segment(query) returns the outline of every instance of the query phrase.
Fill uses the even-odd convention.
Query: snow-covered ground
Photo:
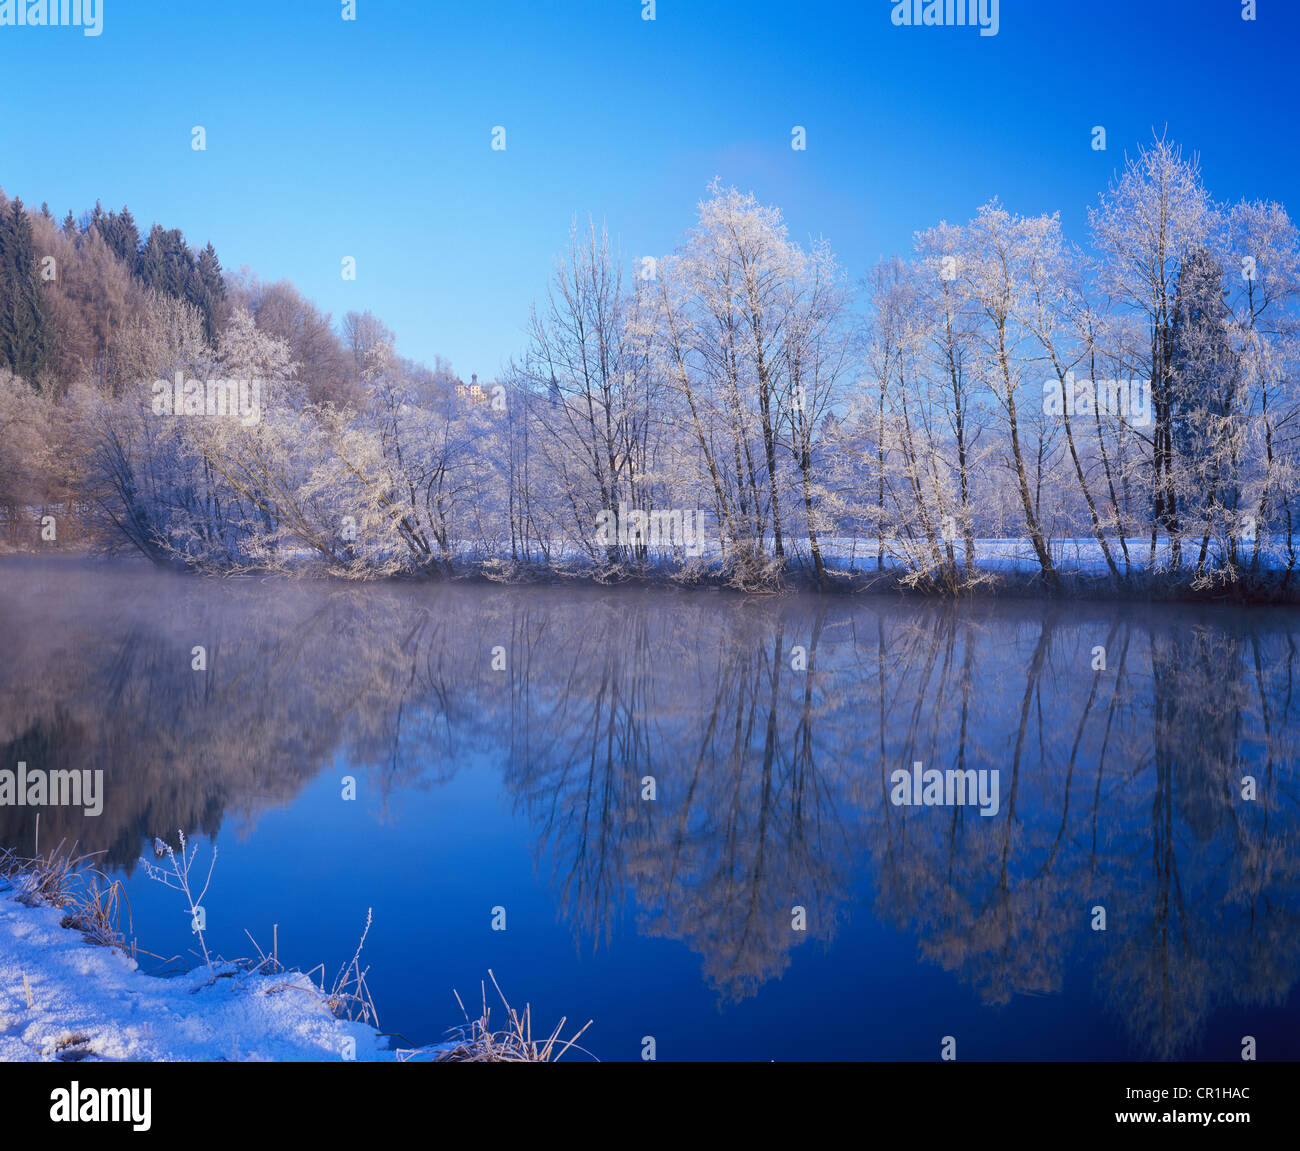
[[[205,967],[173,979],[147,975],[128,955],[85,942],[80,932],[59,926],[65,912],[54,907],[28,907],[14,900],[15,891],[0,880],[0,1062],[69,1060],[194,1061],[328,1061],[354,1057],[358,1061],[394,1061],[388,1040],[368,1025],[336,1019],[322,1004],[303,974],[264,975],[232,972],[203,987],[209,975]]]
[[[822,536],[818,544],[825,563],[842,570],[875,568],[877,552],[882,551],[884,569],[904,573],[913,561],[924,561],[929,555],[926,541],[885,537],[880,546],[874,536]],[[988,572],[1037,572],[1040,563],[1031,540],[1026,537],[975,537],[973,541],[976,566]],[[1094,536],[1053,538],[1045,542],[1054,563],[1065,573],[1103,575],[1110,571],[1102,547]],[[1119,570],[1140,573],[1151,569],[1151,537],[1127,537],[1107,536],[1107,545]],[[1285,535],[1261,535],[1258,567],[1265,571],[1284,571],[1290,562]],[[486,549],[468,540],[452,540],[454,561],[504,559],[510,555],[508,540]],[[585,565],[592,557],[580,541],[560,538],[549,540],[550,562]],[[1181,540],[1183,555],[1181,571],[1189,580],[1194,576],[1201,543],[1200,538],[1189,536]],[[654,562],[678,565],[688,558],[680,548],[653,545],[647,551]],[[716,536],[702,539],[695,559],[715,564],[723,554]],[[808,539],[795,533],[785,535],[784,546],[788,556],[808,559]],[[1160,536],[1155,549],[1156,568],[1167,570],[1173,557],[1169,537]],[[1222,564],[1222,543],[1216,539],[1210,542],[1206,558],[1212,567]],[[949,541],[958,565],[964,566],[964,538],[954,537]],[[1255,548],[1253,538],[1241,542],[1240,563],[1251,563]],[[285,549],[282,554],[302,559],[313,558],[311,549]],[[775,554],[775,539],[770,534],[763,540],[769,557]]]

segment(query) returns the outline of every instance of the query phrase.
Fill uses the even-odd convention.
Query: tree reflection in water
[[[75,841],[129,873],[145,839],[171,827],[214,834],[223,821],[289,802],[321,771],[343,760],[395,811],[411,788],[435,788],[461,770],[493,770],[536,834],[536,857],[579,944],[598,949],[629,921],[640,934],[681,941],[700,957],[704,978],[724,1002],[747,998],[786,970],[799,943],[830,946],[846,916],[871,914],[915,938],[922,962],[953,972],[987,1005],[1059,991],[1071,963],[1091,967],[1095,995],[1150,1057],[1173,1058],[1188,1049],[1218,1005],[1280,1005],[1296,980],[1297,940],[1296,621],[1293,613],[1075,603],[958,604],[808,597],[752,600],[711,593],[184,580],[130,567],[89,568],[8,562],[0,576],[0,764],[104,769],[108,785],[104,815],[43,809],[41,842]],[[893,807],[888,776],[918,760],[930,768],[1001,772],[1001,811],[990,820],[965,807]],[[31,847],[35,810],[1,807],[0,844]],[[875,894],[871,909],[852,904],[863,875]],[[193,645],[208,648],[208,672],[190,670]],[[1106,908],[1107,931],[1091,930],[1095,906]],[[792,930],[792,908],[805,908],[807,931]],[[1257,779],[1257,799],[1242,799],[1245,775]],[[495,647],[505,648],[505,670],[492,670]]]

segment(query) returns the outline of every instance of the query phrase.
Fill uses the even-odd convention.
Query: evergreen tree
[[[1236,461],[1232,448],[1232,422],[1241,374],[1231,334],[1231,317],[1224,295],[1224,272],[1220,261],[1205,247],[1195,247],[1186,256],[1179,271],[1171,341],[1171,417],[1174,445],[1193,481],[1184,495],[1185,506],[1202,509],[1216,502],[1231,510],[1237,507]]]
[[[94,223],[111,252],[129,268],[134,271],[136,267],[140,242],[138,228],[128,207],[124,206],[121,213],[110,212],[106,215],[101,213]]]
[[[39,389],[44,370],[49,364],[53,346],[53,336],[48,307],[39,278],[31,226],[20,200],[14,199],[0,215],[0,364]]]
[[[137,274],[145,285],[164,295],[178,299],[190,299],[196,272],[194,257],[180,229],[164,230],[160,225],[154,224],[143,246],[139,250],[136,265]]]
[[[220,325],[222,305],[226,297],[226,288],[221,266],[213,245],[209,242],[199,255],[189,299],[200,311],[203,317],[206,339],[215,345]]]

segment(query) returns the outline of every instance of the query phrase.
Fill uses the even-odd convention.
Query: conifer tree
[[[215,345],[219,330],[222,305],[226,297],[226,289],[220,263],[212,243],[208,243],[199,255],[196,266],[190,300],[200,311],[203,317],[206,339]]]
[[[20,200],[15,199],[0,214],[0,367],[8,367],[13,373],[39,388],[43,371],[50,361],[53,338],[47,303],[41,289],[30,223]]]
[[[154,224],[146,241],[139,251],[136,267],[137,273],[146,286],[174,299],[189,299],[195,275],[194,258],[180,229],[164,230],[159,224]]]
[[[105,215],[101,213],[97,218],[95,224],[110,250],[117,258],[125,263],[128,268],[135,269],[138,255],[139,243],[139,232],[133,217],[128,207],[124,206],[121,213],[110,212]]]

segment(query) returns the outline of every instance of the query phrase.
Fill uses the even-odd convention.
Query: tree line
[[[63,221],[0,200],[0,501],[11,526],[50,506],[78,508],[97,542],[134,547],[157,562],[205,570],[298,569],[309,559],[350,577],[474,571],[505,580],[544,570],[610,579],[655,573],[752,589],[871,580],[952,595],[1017,574],[1053,590],[1074,582],[1279,595],[1293,592],[1298,399],[1294,378],[1300,241],[1284,206],[1267,201],[1215,202],[1194,159],[1159,138],[1127,160],[1089,214],[1086,249],[1065,238],[1059,215],[1018,216],[994,199],[967,221],[918,231],[912,248],[851,279],[824,240],[793,240],[777,209],[715,181],[673,253],[625,261],[603,225],[575,223],[546,295],[533,306],[522,347],[493,384],[467,387],[441,358],[431,367],[399,357],[392,333],[370,313],[351,312],[337,325],[289,285],[222,273],[216,254],[156,225],[142,241],[128,209]],[[150,404],[154,380],[258,379],[263,393],[260,420],[160,419]],[[613,536],[599,525],[614,510],[706,512],[711,541],[701,556],[637,530]]]

